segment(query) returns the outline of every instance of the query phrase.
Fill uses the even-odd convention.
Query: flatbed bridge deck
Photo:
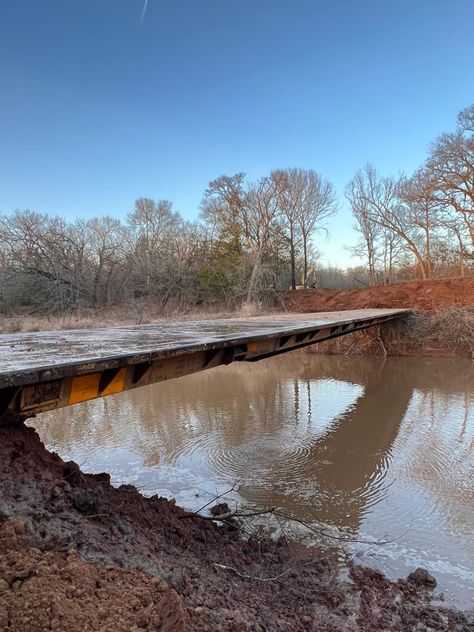
[[[398,318],[410,312],[406,309],[364,309],[310,314],[282,314],[258,317],[169,322],[128,327],[67,330],[0,335],[0,418],[27,417],[40,412],[111,394],[240,360],[251,361],[299,348]]]

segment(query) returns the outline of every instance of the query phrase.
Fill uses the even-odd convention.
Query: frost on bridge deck
[[[0,334],[0,415],[28,416],[40,411],[67,405],[141,386],[239,360],[255,360],[301,347],[400,317],[410,310],[390,309],[358,310],[309,314],[282,314],[263,317],[186,321],[118,328],[105,328],[10,334]]]

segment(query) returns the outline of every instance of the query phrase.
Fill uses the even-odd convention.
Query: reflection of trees
[[[146,467],[165,463],[185,463],[192,451],[194,468],[198,459],[210,480],[244,480],[240,495],[260,505],[278,505],[307,519],[313,517],[356,529],[374,494],[383,493],[383,479],[393,443],[415,388],[418,409],[407,417],[403,427],[404,436],[412,436],[413,449],[418,451],[413,476],[429,489],[443,489],[445,472],[440,471],[433,480],[430,463],[439,445],[445,441],[443,419],[449,418],[453,394],[471,391],[474,370],[470,362],[442,360],[391,358],[387,360],[320,355],[296,352],[262,362],[232,365],[41,415],[35,422],[44,440],[56,446],[60,453],[72,453],[78,445],[82,454],[93,449],[126,446],[142,457]],[[472,473],[463,463],[468,463],[473,433],[466,414],[463,423],[457,407],[454,413],[460,421],[458,441],[464,451],[454,452],[460,463],[459,471],[472,480]],[[460,477],[454,476],[447,495],[459,505],[466,492],[454,484]],[[420,435],[418,423],[422,417],[435,420],[430,436]],[[357,397],[360,385],[364,385],[364,394]]]
[[[43,414],[35,420],[35,425],[48,443],[59,446],[65,451],[70,451],[74,445],[111,446],[131,445],[142,454],[149,465],[155,462],[160,451],[164,460],[171,461],[181,453],[190,440],[203,434],[215,434],[228,446],[238,445],[243,440],[265,433],[278,432],[295,413],[292,398],[288,397],[284,379],[280,379],[280,367],[284,368],[283,377],[300,368],[282,357],[278,364],[274,361],[229,366],[142,388],[132,391]]]
[[[472,533],[472,509],[474,505],[474,417],[472,413],[474,403],[472,395],[463,392],[442,399],[433,394],[419,391],[415,394],[407,416],[407,424],[400,436],[408,476],[430,492],[438,510],[443,516],[460,533]]]
[[[463,527],[466,533],[472,532],[472,508],[474,504],[474,427],[473,402],[474,366],[471,360],[440,358],[390,358],[389,362],[408,374],[414,389],[414,394],[397,442],[401,447],[400,451],[405,475],[419,484],[432,494],[438,510],[457,530]],[[353,372],[357,370],[355,362],[337,356],[335,364],[322,362],[321,371],[328,377],[335,375],[354,380]],[[367,364],[367,359],[362,359],[361,364]]]
[[[414,389],[444,394],[471,393],[474,380],[474,364],[470,359],[452,358],[391,357],[386,361],[397,368],[398,372],[405,372],[410,375]],[[315,358],[311,365],[320,377],[324,377],[365,384],[377,367],[382,367],[384,363],[383,359],[354,356],[350,357],[338,355],[330,357],[314,353],[308,352],[303,355]]]

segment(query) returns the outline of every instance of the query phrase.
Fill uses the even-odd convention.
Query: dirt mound
[[[89,475],[82,473],[77,465],[48,452],[33,429],[20,424],[0,428],[0,557],[0,629],[13,632],[39,632],[45,630],[185,630],[200,632],[317,631],[326,632],[398,630],[439,630],[472,631],[465,615],[432,604],[428,593],[409,581],[391,582],[375,571],[354,565],[350,581],[340,579],[333,565],[319,553],[310,559],[297,560],[283,541],[242,540],[233,528],[186,516],[185,512],[163,497],[143,498],[133,486],[111,487],[107,474]]]
[[[5,522],[0,528],[0,629],[27,632],[34,632],[38,630],[65,630],[69,632],[102,631],[128,632],[151,631],[183,632],[187,629],[188,615],[185,605],[176,592],[160,579],[137,570],[125,571],[115,566],[85,563],[73,552],[68,554],[41,550],[35,547],[31,538],[25,535],[25,525],[16,518]]]
[[[343,290],[313,289],[287,292],[285,300],[288,310],[296,312],[310,312],[368,308],[410,308],[414,310],[431,313],[444,309],[454,307],[467,307],[474,306],[474,278],[455,278],[446,280],[436,280],[418,281],[382,286]]]

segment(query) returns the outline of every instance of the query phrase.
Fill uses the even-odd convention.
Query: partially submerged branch
[[[309,522],[296,517],[274,507],[257,510],[242,510],[237,507],[231,511],[226,504],[221,504],[229,510],[223,513],[213,513],[211,508],[211,515],[204,515],[200,512],[231,492],[236,491],[238,483],[235,483],[230,489],[217,495],[210,501],[194,512],[186,512],[179,516],[180,519],[196,519],[206,521],[220,522],[229,526],[240,529],[239,522],[242,523],[252,518],[266,516],[275,518],[281,530],[284,531],[281,520],[291,523],[294,523],[304,527],[308,531],[322,540],[327,539],[345,543],[355,543],[373,546],[377,545],[381,546],[392,543],[399,538],[380,540],[369,540],[339,535],[330,532]],[[256,537],[254,533],[250,534],[246,533],[252,537]]]

